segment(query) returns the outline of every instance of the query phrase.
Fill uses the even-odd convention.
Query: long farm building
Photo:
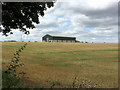
[[[76,37],[67,37],[57,36],[53,36],[48,34],[42,37],[42,42],[76,42]]]

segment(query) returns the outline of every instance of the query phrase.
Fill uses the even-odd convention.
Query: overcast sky
[[[39,18],[40,20],[40,24],[36,25],[36,29],[30,30],[30,35],[22,35],[22,32],[19,32],[19,30],[14,30],[14,34],[12,35],[7,36],[9,37],[2,36],[2,34],[0,34],[0,41],[9,40],[15,40],[20,41],[21,39],[21,34],[23,38],[23,41],[42,41],[42,36],[44,36],[46,34],[64,36],[71,36],[78,38],[76,39],[80,41],[95,42],[118,42],[118,0],[69,0],[69,3],[67,0],[63,2],[64,1],[57,0],[57,1],[53,7],[49,9],[45,12],[45,16],[43,17],[40,16]]]

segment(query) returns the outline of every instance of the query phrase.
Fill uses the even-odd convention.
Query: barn
[[[42,42],[76,42],[76,37],[68,37],[58,36],[54,36],[47,34],[46,35],[42,37]]]

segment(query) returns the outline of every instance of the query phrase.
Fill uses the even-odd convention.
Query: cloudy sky
[[[56,35],[63,36],[73,36],[77,38],[77,40],[81,41],[94,42],[118,42],[118,0],[72,0],[68,2],[67,0],[57,0],[57,1],[53,7],[49,9],[45,12],[45,16],[43,17],[40,16],[39,18],[40,20],[40,24],[36,25],[36,29],[30,30],[30,35],[25,35],[21,32],[18,31],[20,30],[14,30],[14,34],[12,35],[7,36],[9,37],[2,36],[2,34],[0,34],[0,41],[9,40],[15,40],[20,41],[21,39],[21,34],[24,41],[42,41],[42,36],[44,36],[46,34]]]

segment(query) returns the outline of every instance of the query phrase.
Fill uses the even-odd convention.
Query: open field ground
[[[101,85],[102,88],[114,88],[118,87],[118,44],[116,43],[47,43],[33,42],[29,42],[27,46],[23,52],[21,53],[20,62],[24,62],[25,66],[20,69],[26,73],[25,77],[27,77],[22,81],[21,82],[25,85],[36,87],[50,87],[54,82],[56,86],[57,87],[67,87],[71,86],[75,76],[79,80],[85,78]],[[12,58],[16,50],[24,44],[24,42],[3,42],[2,45],[2,57],[3,63],[6,63]],[[3,65],[3,70],[4,68],[4,64]]]

